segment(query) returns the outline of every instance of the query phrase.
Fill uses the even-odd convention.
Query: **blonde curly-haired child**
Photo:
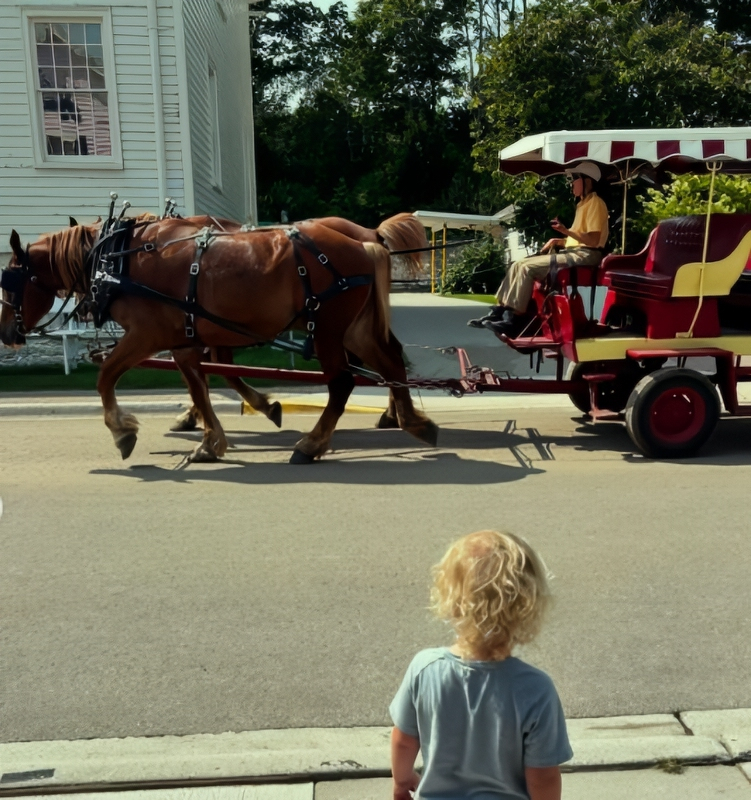
[[[407,800],[416,792],[415,798],[452,800],[559,800],[561,792],[560,764],[572,758],[562,706],[552,681],[545,673],[512,656],[513,646],[531,641],[539,631],[550,596],[545,565],[528,543],[513,534],[482,530],[457,540],[433,569],[432,610],[452,625],[457,639],[452,647],[423,650],[414,657],[391,705],[393,794],[394,800]],[[421,749],[424,766],[421,777],[414,770],[415,758]]]

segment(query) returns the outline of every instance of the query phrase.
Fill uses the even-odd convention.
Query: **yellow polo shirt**
[[[584,199],[579,202],[576,207],[575,218],[570,230],[580,234],[584,234],[599,231],[601,236],[596,246],[601,248],[605,246],[609,235],[608,220],[608,212],[605,202],[593,191]],[[576,239],[570,236],[566,238],[565,247],[580,247],[584,245]]]

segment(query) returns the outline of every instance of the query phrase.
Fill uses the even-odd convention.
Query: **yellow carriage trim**
[[[614,336],[576,340],[577,361],[583,362],[619,360],[625,359],[628,350],[691,350],[699,348],[716,348],[730,351],[736,355],[751,355],[751,335],[700,338],[648,339],[643,337]]]
[[[725,258],[718,261],[705,263],[691,263],[681,266],[676,273],[671,297],[725,296],[729,294],[733,286],[739,278],[747,263],[751,252],[751,230],[743,238],[734,251]]]

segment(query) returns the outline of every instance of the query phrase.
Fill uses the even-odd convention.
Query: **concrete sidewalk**
[[[389,728],[341,728],[274,730],[204,735],[0,744],[0,794],[11,795],[39,788],[47,795],[59,790],[119,790],[133,800],[149,786],[151,800],[177,800],[175,793],[200,800],[381,800],[390,797],[389,762]],[[564,796],[582,798],[705,800],[709,798],[751,798],[751,709],[685,712],[678,714],[568,720],[574,758],[564,766]]]

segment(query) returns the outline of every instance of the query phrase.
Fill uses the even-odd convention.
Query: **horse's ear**
[[[97,219],[95,223],[93,224],[97,224],[101,223],[102,219],[101,214]]]
[[[76,219],[71,216],[69,218],[69,225],[70,227],[74,227],[78,226],[78,223]]]
[[[23,258],[25,254],[21,242],[19,234],[13,228],[10,238],[10,244],[17,261],[20,262]]]

